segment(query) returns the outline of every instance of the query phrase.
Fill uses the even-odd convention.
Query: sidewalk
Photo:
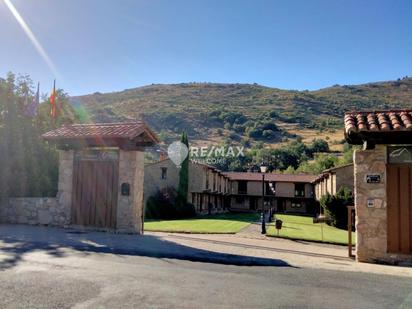
[[[347,247],[343,246],[324,244],[277,238],[259,238],[243,237],[241,233],[233,235],[193,234],[181,234],[153,232],[150,235],[156,235],[170,241],[176,241],[177,243],[215,252],[222,252],[247,256],[266,258],[270,258],[275,257],[295,267],[300,267],[309,268],[372,273],[412,277],[412,267],[405,267],[397,266],[362,263],[357,262],[347,256]]]
[[[21,225],[0,225],[0,269],[5,260],[10,264],[16,264],[23,259],[26,253],[42,250],[57,256],[64,254],[65,249],[93,253],[148,256],[146,257],[178,259],[201,262],[236,265],[279,266],[337,270],[343,271],[362,272],[412,277],[412,268],[404,267],[358,263],[347,257],[347,247],[341,246],[329,245],[275,238],[252,238],[244,237],[241,233],[233,235],[191,234],[148,232],[141,236],[95,232],[81,232],[71,229],[67,229]],[[1,263],[1,256],[5,257]]]

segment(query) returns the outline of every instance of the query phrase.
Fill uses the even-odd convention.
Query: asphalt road
[[[10,263],[10,252],[19,255],[18,251],[0,251],[0,308],[191,308],[380,308],[412,308],[412,278],[398,277],[382,275],[281,266],[245,266],[225,265],[217,263],[195,262],[178,259],[159,258],[136,255],[89,252],[70,249],[48,250],[32,247],[22,258]]]

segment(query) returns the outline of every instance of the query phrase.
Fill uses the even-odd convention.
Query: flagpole
[[[56,127],[56,120],[55,122],[56,114],[56,101],[55,103],[56,97],[56,90],[55,92],[56,79],[54,79],[52,92],[49,99],[50,103],[50,109],[51,125],[54,130]]]

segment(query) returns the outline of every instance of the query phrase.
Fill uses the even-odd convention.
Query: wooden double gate
[[[412,165],[406,164],[388,164],[387,169],[387,202],[388,234],[387,232],[388,242],[388,252],[408,254],[412,253]]]
[[[75,225],[99,227],[100,228],[110,228],[114,229],[116,226],[117,202],[118,194],[118,156],[117,152],[108,152],[97,151],[93,152],[78,152],[75,156],[73,174],[73,192],[71,218],[71,222]]]

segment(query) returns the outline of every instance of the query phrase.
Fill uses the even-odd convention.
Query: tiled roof
[[[412,141],[412,109],[405,110],[374,111],[346,112],[344,118],[345,133],[345,137],[349,143],[356,144],[361,144],[366,141],[374,143],[400,143],[408,141]]]
[[[349,163],[351,164],[348,164],[340,166],[327,169],[322,171],[321,174],[318,175],[315,181],[316,182],[318,182],[325,178],[329,177],[329,173],[334,172],[340,169],[351,167],[353,170],[353,163]]]
[[[47,140],[72,139],[97,138],[101,139],[110,138],[125,138],[132,139],[146,132],[154,142],[158,142],[158,139],[154,133],[142,122],[125,122],[123,123],[107,123],[85,124],[81,124],[63,125],[62,127],[46,133],[41,136]]]
[[[296,174],[281,174],[265,173],[265,180],[269,181],[280,182],[294,182],[311,183],[315,181],[318,175]],[[262,173],[244,172],[227,172],[223,173],[232,180],[262,181]]]
[[[362,131],[389,131],[393,130],[397,131],[402,130],[412,130],[412,110],[395,110],[393,111],[362,112],[349,112],[345,114],[344,123],[345,121],[345,131],[346,133]]]

